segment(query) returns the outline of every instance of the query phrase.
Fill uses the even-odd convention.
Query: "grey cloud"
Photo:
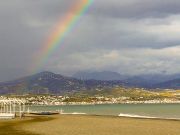
[[[76,29],[71,32],[68,36],[63,46],[65,46],[64,48],[71,52],[74,51],[89,51],[90,49],[94,50],[95,49],[111,49],[109,50],[115,49],[119,50],[126,48],[163,48],[180,45],[180,41],[178,37],[180,31],[172,30],[170,29],[168,32],[168,28],[172,26],[168,24],[166,24],[162,27],[167,27],[162,30],[161,27],[162,24],[154,24],[153,21],[148,21],[147,25],[144,21],[139,22],[130,20],[118,19],[116,19],[98,18],[98,20],[94,19],[91,15],[82,21],[81,24],[76,27]],[[176,36],[178,38],[173,38]],[[162,31],[165,30],[165,32]]]
[[[94,5],[96,5],[91,9],[93,10],[92,13],[97,14],[100,16],[105,16],[123,18],[130,18],[134,19],[143,18],[151,18],[155,17],[156,18],[160,18],[168,16],[174,14],[179,14],[180,12],[180,1],[176,0],[134,0],[113,0],[109,1],[99,0],[97,2],[96,0]]]
[[[169,73],[173,73],[178,72],[178,68],[174,69],[171,67],[180,67],[178,55],[167,56],[162,54],[170,52],[173,53],[172,48],[179,50],[180,41],[179,37],[180,31],[180,1],[176,0],[114,0],[95,0],[85,15],[81,17],[80,21],[75,26],[71,32],[65,37],[63,44],[59,46],[46,63],[42,70],[49,70],[65,74],[70,75],[79,70],[109,70],[123,73],[138,74],[146,72],[157,72],[166,71]],[[64,17],[67,12],[74,3],[79,0],[51,0],[0,0],[0,64],[0,81],[27,75],[27,70],[34,64],[32,59],[43,46],[46,40],[59,20]]]
[[[114,50],[97,50],[86,52],[77,53],[69,54],[66,57],[66,61],[63,61],[64,58],[56,58],[55,62],[53,61],[52,61],[46,64],[49,65],[54,65],[51,63],[55,63],[57,64],[51,67],[54,71],[62,70],[61,71],[66,74],[71,74],[75,72],[75,71],[84,70],[92,70],[92,69],[97,71],[108,70],[112,70],[117,71],[123,74],[131,74],[135,75],[145,73],[145,74],[150,73],[148,74],[157,73],[161,73],[162,71],[166,71],[170,74],[179,72],[180,68],[180,60],[178,59],[180,55],[180,48],[178,47],[168,47],[170,48],[158,49],[136,49]]]

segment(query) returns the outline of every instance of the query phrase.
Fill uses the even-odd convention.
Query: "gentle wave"
[[[61,114],[67,114],[80,115],[85,115],[86,113],[77,112],[69,113],[62,113],[64,112],[60,113]]]
[[[125,114],[121,113],[117,116],[123,117],[127,117],[140,118],[154,118],[154,119],[159,117],[144,116],[142,115],[129,114]]]
[[[151,119],[159,119],[172,120],[180,120],[180,118],[169,118],[159,117],[147,116],[141,115],[129,114],[125,114],[121,113],[117,116],[124,117],[137,118]]]

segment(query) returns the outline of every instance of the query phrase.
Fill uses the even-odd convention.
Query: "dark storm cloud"
[[[179,69],[172,69],[173,66],[180,67],[179,63],[180,27],[180,0],[97,0],[94,1],[89,10],[81,19],[75,27],[66,37],[63,44],[56,50],[42,70],[50,70],[69,75],[79,70],[111,70],[119,72],[134,74],[146,73],[166,71],[169,73],[174,73],[179,71]],[[43,45],[47,38],[53,30],[59,20],[63,18],[69,10],[78,0],[0,0],[0,64],[0,80],[7,80],[30,74],[26,71],[34,64],[32,59]],[[174,55],[167,55],[169,51]]]

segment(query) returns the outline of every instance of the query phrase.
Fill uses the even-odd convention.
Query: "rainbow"
[[[46,42],[40,50],[38,54],[36,54],[36,61],[34,64],[35,66],[31,72],[36,73],[34,72],[39,72],[44,65],[45,65],[49,58],[53,53],[63,42],[65,38],[73,29],[76,23],[77,23],[81,16],[83,16],[89,8],[93,2],[95,0],[78,0],[78,2],[73,5],[70,9],[68,13],[65,15],[64,19],[60,19],[60,20],[56,27],[55,28],[54,32],[51,34]]]

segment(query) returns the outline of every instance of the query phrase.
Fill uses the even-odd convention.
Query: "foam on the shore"
[[[128,114],[121,113],[117,116],[123,117],[136,118],[150,119],[158,119],[171,120],[180,120],[180,118],[170,118],[160,117],[146,116],[142,115]]]
[[[138,118],[154,118],[154,119],[159,117],[144,116],[142,115],[129,114],[125,114],[121,113],[117,116],[123,117],[127,117]]]
[[[61,114],[65,114],[78,115],[85,115],[86,113],[77,112],[69,113],[62,113],[64,112],[60,113]]]

